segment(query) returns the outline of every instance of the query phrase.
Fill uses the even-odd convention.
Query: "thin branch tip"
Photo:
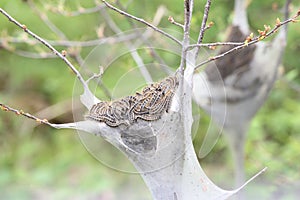
[[[19,110],[11,107],[2,103],[0,103],[0,109],[6,112],[10,112],[14,113],[19,116],[23,116],[30,119],[34,120],[38,123],[48,125],[52,127],[53,127],[53,123],[52,125],[47,119],[41,119],[35,116],[25,112],[23,110]]]
[[[169,15],[168,20],[170,23],[175,25],[178,26],[183,29],[185,27],[183,25],[175,21],[173,17],[171,15],[170,17]]]
[[[209,27],[210,28],[214,24],[210,22],[208,26],[206,26],[206,25],[208,18],[209,12],[211,5],[211,0],[207,0],[204,10],[203,18],[202,21],[201,26],[198,37],[197,44],[201,44],[203,40],[205,31],[208,29],[207,27]],[[199,54],[200,46],[196,47],[195,59],[196,58],[197,58]]]

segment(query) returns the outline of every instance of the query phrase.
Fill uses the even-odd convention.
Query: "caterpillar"
[[[171,76],[166,78],[159,82],[151,84],[142,89],[142,92],[136,92],[136,94],[132,96],[127,96],[123,98],[112,101],[101,102],[93,105],[88,114],[85,118],[97,121],[102,122],[111,127],[116,127],[122,124],[128,126],[133,123],[138,119],[149,121],[157,120],[166,112],[168,112],[172,100],[179,83],[177,76]]]

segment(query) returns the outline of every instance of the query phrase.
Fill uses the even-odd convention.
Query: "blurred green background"
[[[0,111],[0,189],[1,199],[120,199],[151,199],[150,194],[139,175],[124,173],[110,168],[100,163],[87,152],[75,131],[69,130],[55,130],[15,115]],[[246,147],[246,165],[247,177],[250,177],[264,167],[269,167],[266,172],[246,187],[247,193],[258,199],[295,199],[300,192],[300,57],[300,28],[299,23],[289,25],[288,42],[282,65],[282,76],[276,83],[268,99],[251,124]],[[40,56],[42,52],[49,52],[46,48],[38,44],[26,43],[32,39],[1,15],[0,20],[0,102],[4,103],[31,113],[37,113],[38,116],[51,118],[54,123],[73,122],[72,101],[74,76],[62,61],[56,58],[28,58],[34,56]],[[61,0],[34,1],[20,0],[0,1],[0,7],[40,36],[51,41],[60,40],[59,36],[48,27],[35,11],[36,9],[47,15],[50,21],[64,33],[65,37],[73,41],[85,41],[94,39],[103,35],[107,37],[115,34],[104,23],[103,16],[97,12],[75,16],[69,16],[75,11],[95,7],[94,0]],[[183,22],[183,1],[176,0],[130,1],[121,0],[119,1],[130,13],[151,22],[159,6],[164,5],[166,10],[158,27],[178,31],[182,30],[168,22],[168,16],[173,16],[176,21]],[[233,181],[232,161],[225,140],[221,137],[212,152],[200,161],[202,166],[212,180],[220,186],[231,188]],[[208,21],[212,21],[216,24],[205,33],[205,42],[224,41],[226,29],[230,24],[232,17],[233,0],[214,0],[212,6]],[[285,1],[266,1],[250,0],[248,10],[250,23],[253,30],[262,29],[264,24],[274,25],[277,17],[282,18],[281,8]],[[196,1],[192,23],[192,38],[196,40],[202,18],[204,1]],[[194,140],[196,153],[200,148],[206,129],[210,122],[205,113],[201,112],[200,127]],[[118,68],[114,68],[112,75],[104,77],[104,84],[111,90],[115,80],[134,63],[128,61]],[[112,17],[123,31],[131,29],[133,25],[122,16],[109,11]],[[84,47],[80,48],[56,46],[59,51],[66,49],[70,52],[80,50],[83,60],[94,47]],[[107,152],[107,157],[121,163],[128,163],[122,155],[113,155]],[[300,3],[295,1],[291,9],[294,14]],[[173,67],[179,61],[167,61]],[[108,99],[103,92],[99,92],[101,98]],[[78,66],[74,58],[70,58],[73,63]],[[138,27],[144,27],[138,23],[133,23]]]

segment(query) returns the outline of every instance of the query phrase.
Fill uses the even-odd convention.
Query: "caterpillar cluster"
[[[173,98],[175,91],[179,84],[177,76],[170,76],[159,82],[151,84],[147,86],[140,92],[136,92],[136,94],[131,96],[127,96],[121,99],[116,100],[107,102],[101,102],[93,105],[86,117],[88,119],[94,120],[105,123],[109,126],[116,127],[122,124],[128,126],[134,122],[139,119],[150,121],[158,120],[163,114],[169,110],[172,98]]]

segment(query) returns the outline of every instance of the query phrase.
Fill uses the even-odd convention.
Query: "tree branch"
[[[207,0],[204,11],[204,13],[201,26],[198,38],[197,44],[201,44],[202,43],[204,34],[206,30],[206,25],[208,17],[209,12],[211,5],[211,1],[213,0]],[[199,53],[199,48],[200,50],[199,46],[196,48],[195,59],[197,58]]]
[[[233,191],[226,191],[219,188],[213,184],[205,174],[200,165],[197,158],[193,147],[191,135],[192,121],[192,108],[191,100],[192,92],[190,87],[192,80],[194,68],[194,55],[192,51],[187,51],[190,46],[190,29],[193,6],[193,0],[185,0],[185,13],[183,42],[182,43],[172,36],[165,33],[151,24],[139,18],[133,16],[112,6],[103,0],[107,7],[119,13],[137,21],[141,22],[154,30],[166,36],[182,46],[182,53],[180,68],[182,74],[185,66],[184,77],[186,81],[181,81],[178,87],[182,87],[175,92],[181,97],[181,106],[177,101],[173,101],[170,107],[170,112],[166,113],[159,119],[150,123],[149,121],[138,120],[126,130],[118,127],[112,128],[96,121],[89,120],[67,124],[51,124],[46,120],[42,120],[30,114],[12,108],[1,103],[0,108],[3,110],[15,113],[56,128],[72,128],[103,136],[106,140],[110,142],[123,152],[133,163],[141,174],[156,199],[209,199],[223,199],[235,193],[240,189]],[[138,152],[125,144],[123,136],[133,135],[137,136],[144,133],[148,135],[154,134],[151,138],[155,138],[155,144],[151,148],[156,152],[151,156]],[[26,25],[22,25],[11,17],[4,11],[0,8],[0,12],[6,16],[11,21],[48,48],[56,55],[62,59],[75,74],[84,87],[85,91],[88,90],[88,84],[76,69],[65,57],[65,53],[60,53],[44,40],[27,29]],[[193,61],[191,65],[187,62],[191,60]],[[130,145],[135,145],[132,140]],[[182,106],[180,111],[177,107]],[[192,59],[189,55],[193,55]],[[139,143],[135,144],[139,147]]]
[[[27,33],[40,42],[49,49],[56,55],[66,63],[67,65],[76,76],[83,86],[88,88],[83,78],[79,72],[70,62],[66,57],[66,56],[59,52],[51,45],[46,41],[31,31],[26,27],[26,25],[20,23],[12,17],[6,12],[1,8],[0,9],[0,13],[1,13],[6,17],[7,17],[9,21],[13,23],[23,30],[23,31]]]
[[[146,25],[147,26],[167,37],[175,42],[180,45],[182,45],[182,43],[174,37],[171,35],[165,32],[148,22],[143,19],[136,17],[115,7],[108,3],[107,1],[103,0],[102,1],[107,7],[116,12],[120,14],[135,20]]]
[[[186,62],[187,48],[189,44],[190,40],[189,41],[190,30],[190,26],[192,14],[193,8],[193,0],[185,0],[184,3],[184,17],[185,15],[184,24],[184,33],[183,37],[182,46],[181,61],[179,69],[181,73],[183,73],[185,62]]]
[[[192,44],[188,46],[188,49],[191,49],[197,47],[210,47],[221,46],[228,45],[235,46],[239,46],[245,44],[242,42],[215,42],[213,43],[204,43],[196,44]]]
[[[168,20],[170,23],[175,25],[183,29],[184,29],[184,25],[183,25],[180,23],[176,22],[172,16],[170,16],[169,15]]]
[[[84,92],[81,96],[81,100],[82,102],[88,109],[91,108],[94,103],[99,101],[91,92],[86,82],[82,76],[79,72],[66,57],[67,52],[63,50],[62,53],[59,52],[51,45],[45,40],[37,35],[31,31],[24,25],[17,21],[1,8],[0,9],[0,13],[2,13],[8,20],[16,25],[21,28],[25,32],[40,42],[49,49],[57,56],[64,61],[71,70],[76,76],[76,77],[82,85],[84,90]]]
[[[2,103],[0,103],[0,109],[7,112],[8,111],[16,114],[17,115],[21,115],[25,117],[36,121],[36,122],[44,124],[49,126],[54,127],[53,124],[52,124],[46,119],[41,119],[28,113],[25,113],[25,112],[21,110],[15,109],[6,105]]]
[[[296,19],[298,18],[300,14],[300,9],[294,16],[282,22],[281,22],[277,20],[275,25],[274,28],[268,31],[266,30],[268,29],[267,27],[265,31],[259,31],[259,33],[260,35],[253,38],[246,39],[246,41],[242,44],[235,47],[223,53],[216,56],[214,56],[198,64],[195,68],[196,69],[212,61],[223,57],[231,53],[240,49],[248,47],[250,45],[256,44],[257,43],[269,37],[278,31],[279,28],[284,25],[293,22],[298,22]]]

